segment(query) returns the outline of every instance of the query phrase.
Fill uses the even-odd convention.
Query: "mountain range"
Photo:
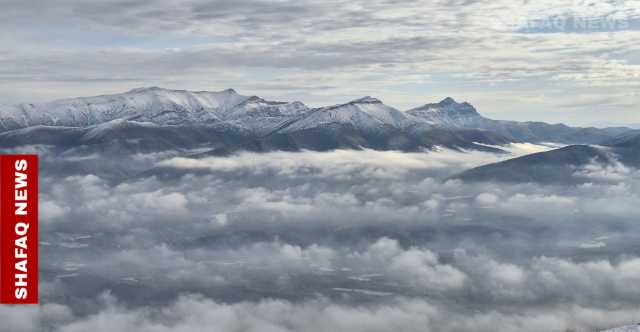
[[[474,107],[468,103],[457,103],[453,98],[448,98],[436,104],[429,104],[406,111],[407,113],[435,125],[453,128],[470,128],[490,131],[508,138],[509,140],[523,142],[553,142],[569,144],[596,144],[601,143],[613,137],[629,132],[631,128],[615,127],[602,129],[592,127],[588,128],[572,127],[562,124],[549,124],[542,122],[524,122],[497,120],[489,119],[480,115]]]
[[[538,122],[519,122],[494,120],[482,117],[470,103],[459,103],[450,98],[403,112],[386,105],[376,98],[366,97],[338,105],[316,108],[311,108],[300,102],[283,102],[269,101],[256,96],[242,96],[232,89],[217,92],[174,90],[152,87],[136,89],[119,94],[67,99],[39,104],[24,104],[0,107],[0,146],[12,146],[26,144],[105,144],[115,140],[140,150],[154,150],[175,147],[185,148],[211,145],[216,150],[232,150],[243,149],[260,151],[277,150],[324,150],[342,148],[396,149],[406,151],[434,148],[438,146],[459,149],[496,150],[493,146],[514,142],[555,142],[567,144],[591,144],[600,143],[630,132],[629,128],[576,128],[558,124],[554,125]]]
[[[54,147],[61,153],[71,151],[87,153],[115,154],[166,151],[181,151],[190,156],[225,155],[238,151],[296,151],[305,150],[324,151],[336,149],[364,149],[414,151],[435,150],[442,148],[461,150],[477,150],[501,153],[506,144],[520,142],[552,142],[569,146],[556,150],[522,157],[470,170],[457,176],[466,180],[517,181],[558,181],[567,178],[567,174],[593,161],[609,164],[618,161],[634,165],[638,163],[637,151],[640,144],[640,131],[622,127],[602,128],[580,128],[557,124],[495,120],[484,117],[470,104],[449,98],[404,111],[386,105],[378,99],[369,96],[333,106],[311,108],[299,101],[287,102],[271,101],[255,96],[244,96],[231,89],[217,92],[174,90],[152,87],[135,89],[124,93],[91,97],[64,99],[46,103],[0,106],[0,148],[40,144]]]

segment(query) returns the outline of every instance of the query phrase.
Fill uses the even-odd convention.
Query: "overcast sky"
[[[239,93],[281,100],[300,100],[312,106],[338,103],[370,94],[401,110],[450,96],[473,103],[480,112],[495,118],[541,120],[584,125],[640,123],[637,107],[640,101],[640,0],[443,0],[421,1],[389,0],[300,0],[248,1],[228,0],[81,1],[71,0],[45,1],[0,1],[0,103],[37,102],[60,98],[120,92],[142,86],[205,90],[236,89]]]

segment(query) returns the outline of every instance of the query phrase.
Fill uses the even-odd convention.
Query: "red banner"
[[[37,155],[0,155],[0,298],[0,303],[7,304],[38,304],[38,160]]]

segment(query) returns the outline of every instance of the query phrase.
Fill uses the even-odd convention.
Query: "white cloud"
[[[577,306],[561,307],[544,307],[532,309],[519,313],[500,312],[496,311],[450,313],[444,308],[425,301],[405,299],[398,299],[390,303],[371,306],[347,306],[323,300],[318,300],[295,303],[279,300],[265,300],[258,302],[243,302],[235,304],[225,304],[195,295],[181,296],[177,301],[157,309],[130,309],[116,302],[106,303],[100,312],[59,324],[52,330],[56,332],[103,331],[184,332],[201,330],[203,326],[214,327],[220,331],[302,331],[387,331],[391,330],[440,332],[457,331],[501,332],[514,331],[562,331],[570,329],[587,330],[615,324],[622,321],[632,321],[636,313],[632,310],[611,309],[605,310]],[[29,326],[29,321],[37,321],[38,314],[35,310],[23,317],[32,319],[22,320],[16,331],[34,332],[39,329]],[[25,312],[25,308],[17,308],[13,313]]]
[[[277,1],[157,1],[145,3],[59,1],[55,4],[7,3],[0,19],[3,29],[14,33],[0,36],[4,47],[0,57],[4,70],[0,71],[0,102],[28,101],[121,91],[143,85],[156,85],[203,90],[233,87],[247,93],[282,99],[300,99],[314,105],[336,103],[364,95],[375,95],[400,108],[408,108],[449,95],[472,100],[485,113],[516,119],[538,119],[586,124],[614,118],[618,122],[639,122],[631,111],[638,102],[636,91],[640,71],[636,60],[639,13],[637,1],[420,1]],[[588,26],[577,29],[568,23],[537,33],[549,18],[579,18],[616,23],[617,29]],[[606,104],[591,102],[587,98],[612,98],[612,89],[616,99]],[[40,14],[37,26],[25,25],[35,10]],[[569,111],[563,106],[584,99],[588,103]],[[528,34],[520,30],[532,26]]]
[[[590,184],[568,187],[528,184],[474,184],[445,178],[470,165],[499,160],[508,156],[451,152],[415,154],[367,151],[338,151],[322,154],[317,152],[242,154],[227,158],[175,159],[168,155],[144,156],[145,163],[174,167],[175,177],[151,171],[117,184],[93,175],[64,177],[43,174],[41,186],[49,222],[42,224],[41,240],[48,244],[42,252],[42,303],[57,304],[43,321],[55,332],[88,330],[195,331],[215,321],[220,330],[361,330],[416,329],[442,332],[477,331],[561,331],[571,327],[587,329],[625,324],[633,315],[640,295],[631,285],[640,282],[640,262],[635,253],[640,213],[639,180],[634,170],[616,170],[617,181],[597,176]],[[36,311],[0,308],[0,317],[32,317]],[[7,324],[17,331],[33,331],[37,326],[9,318]],[[95,298],[107,288],[114,297]],[[593,242],[607,245],[580,246]],[[186,293],[196,293],[202,296],[181,296]]]

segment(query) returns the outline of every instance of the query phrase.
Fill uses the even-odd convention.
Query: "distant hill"
[[[636,168],[640,166],[640,134],[628,135],[611,140],[603,146],[573,145],[550,151],[528,155],[497,163],[482,166],[463,172],[455,177],[468,181],[528,182],[549,183],[556,183],[560,184],[585,182],[590,180],[576,175],[576,171],[589,165],[594,164],[605,166],[614,166],[618,163]]]

